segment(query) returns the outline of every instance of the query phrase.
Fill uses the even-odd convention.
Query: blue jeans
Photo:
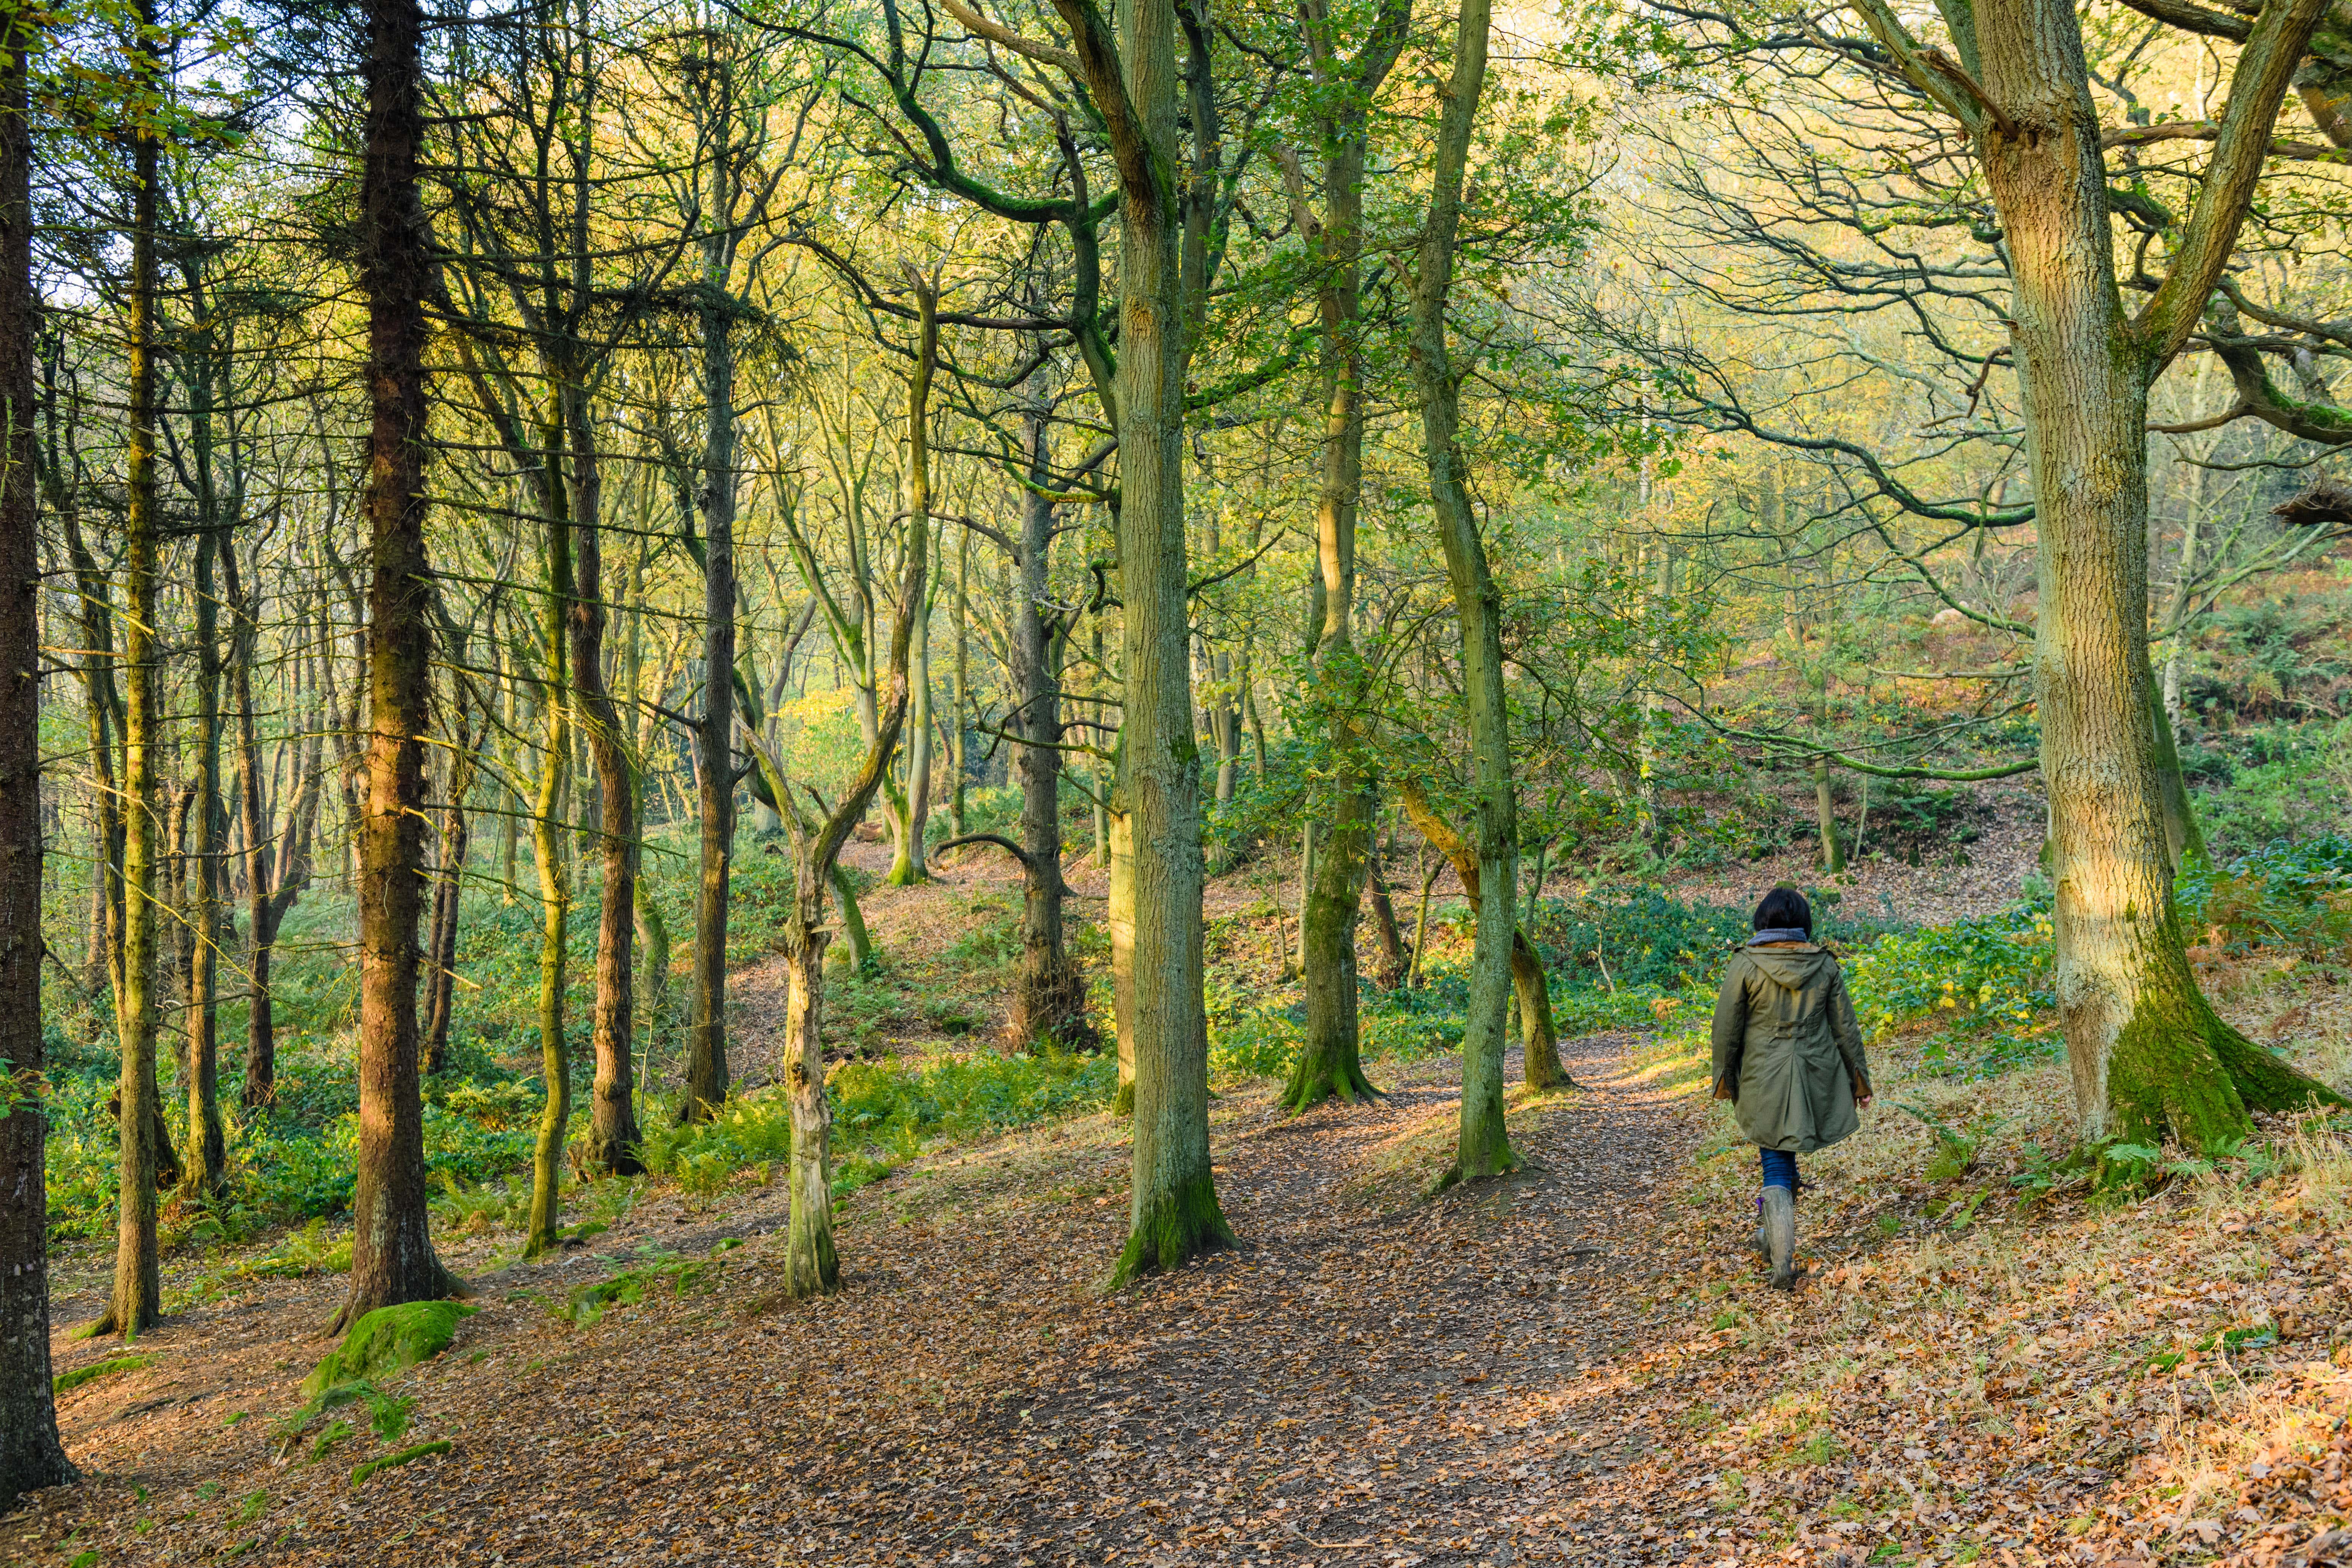
[[[1797,1158],[1794,1152],[1767,1148],[1761,1150],[1762,1185],[1767,1188],[1776,1186],[1788,1190],[1793,1195],[1798,1187]]]

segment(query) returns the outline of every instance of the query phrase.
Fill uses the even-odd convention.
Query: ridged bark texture
[[[37,1091],[45,1061],[40,1006],[43,832],[38,736],[41,569],[36,485],[34,353],[39,306],[31,280],[30,142],[26,62],[34,43],[24,10],[0,15],[0,992],[10,1003],[0,1016],[0,1513],[11,1510],[22,1494],[79,1479],[58,1439],[51,1381],[45,1167],[47,1115]]]
[[[2055,983],[2084,1140],[2173,1138],[2195,1149],[2249,1131],[2247,1107],[2337,1099],[2221,1026],[2195,988],[2174,909],[2147,654],[2147,390],[2202,309],[2210,280],[2180,293],[2170,279],[2137,322],[2126,320],[2115,279],[2105,169],[2075,10],[2063,0],[2012,0],[1979,8],[1981,82],[2010,121],[1979,125],[1980,155],[2011,254],[2013,329],[2040,537],[2035,668],[2050,816],[2057,952]],[[2231,247],[2243,210],[2216,205],[2250,195],[2279,100],[2319,9],[2315,0],[2267,7],[2238,64],[2210,176],[2172,256],[2177,274],[2210,279]]]
[[[369,384],[373,414],[364,509],[370,539],[368,604],[369,727],[364,806],[360,825],[360,1127],[351,1288],[339,1324],[383,1306],[441,1297],[456,1287],[431,1245],[423,1148],[416,997],[423,874],[424,738],[428,721],[431,583],[425,548],[424,466],[427,409],[422,363],[425,326],[422,306],[429,279],[428,230],[415,184],[421,141],[421,11],[414,0],[370,0],[362,197],[362,284],[369,302]]]

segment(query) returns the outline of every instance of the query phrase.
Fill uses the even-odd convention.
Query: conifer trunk
[[[350,1296],[338,1321],[345,1323],[379,1306],[440,1297],[457,1287],[431,1247],[423,1148],[416,999],[423,873],[423,743],[428,721],[431,580],[425,551],[424,458],[428,415],[421,356],[426,329],[422,306],[429,279],[428,230],[415,184],[421,145],[422,15],[415,0],[370,0],[362,210],[362,280],[369,305],[372,426],[365,500],[372,572],[368,592],[369,736],[361,849],[360,1138]]]
[[[31,279],[31,143],[26,64],[37,43],[27,11],[14,9],[0,17],[0,994],[10,1001],[0,1019],[0,1059],[9,1064],[0,1086],[0,1514],[12,1510],[22,1494],[79,1479],[58,1437],[51,1378],[45,1145],[47,1117],[38,1092],[45,1052],[40,1005],[43,843],[38,733],[41,653],[39,595],[41,576],[36,477],[34,356],[40,305]]]

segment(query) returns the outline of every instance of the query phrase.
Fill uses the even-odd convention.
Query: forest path
[[[250,1295],[192,1310],[145,1342],[157,1363],[76,1391],[60,1405],[69,1448],[93,1478],[0,1528],[0,1560],[159,1564],[239,1551],[245,1562],[360,1564],[844,1564],[1580,1563],[1730,1559],[1759,1545],[1693,1528],[1711,1500],[1675,1479],[1675,1433],[1692,1407],[1693,1351],[1718,1348],[1643,1298],[1736,1238],[1740,1216],[1668,1213],[1664,1205],[1699,1135],[1672,1082],[1688,1065],[1642,1066],[1634,1037],[1570,1042],[1578,1090],[1514,1110],[1522,1173],[1430,1202],[1420,1194],[1450,1149],[1457,1090],[1453,1059],[1377,1072],[1388,1099],[1283,1118],[1265,1089],[1226,1096],[1214,1108],[1219,1189],[1244,1246],[1109,1298],[1097,1289],[1124,1226],[1125,1129],[1099,1116],[926,1159],[845,1202],[840,1235],[845,1291],[821,1303],[776,1300],[785,1209],[781,1185],[726,1195],[718,1213],[650,1199],[590,1248],[490,1277],[454,1349],[398,1385],[415,1408],[399,1444],[356,1436],[326,1458],[277,1462],[268,1429],[325,1346],[313,1337],[337,1282],[254,1281]],[[698,1271],[577,1328],[546,1308],[635,1258],[650,1241]],[[454,1449],[352,1485],[349,1467],[396,1447],[440,1438]],[[1758,1310],[1787,1310],[1742,1267],[1737,1289]],[[61,1365],[94,1359],[59,1338]]]

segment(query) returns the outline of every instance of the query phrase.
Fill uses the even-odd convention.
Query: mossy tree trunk
[[[572,746],[567,612],[576,597],[569,488],[562,477],[565,419],[551,420],[541,455],[546,480],[538,489],[544,514],[543,588],[541,626],[544,738],[530,828],[542,915],[537,1009],[545,1095],[533,1148],[531,1203],[524,1243],[524,1256],[537,1256],[559,1242],[562,1143],[570,1113],[569,1053],[564,1035],[568,978],[567,928],[571,898],[563,816]]]
[[[1559,1058],[1556,1026],[1549,997],[1548,979],[1535,947],[1523,930],[1513,929],[1507,956],[1507,1015],[1516,1004],[1523,1047],[1523,1079],[1528,1088],[1546,1091],[1574,1087]],[[1402,784],[1398,793],[1409,818],[1454,869],[1471,906],[1483,913],[1487,873],[1476,854],[1476,847],[1440,816],[1417,785]],[[1421,917],[1414,947],[1414,965],[1417,970],[1427,923],[1429,894],[1436,867],[1423,886]]]
[[[155,364],[159,132],[152,124],[132,128],[132,212],[125,465],[123,669],[126,703],[123,735],[124,847],[121,982],[116,996],[120,1053],[117,1250],[111,1300],[95,1330],[132,1336],[154,1325],[160,1313],[157,1204],[160,1121],[144,1111],[157,1098],[157,995],[158,809],[156,749],[160,742],[160,656],[156,637],[158,547]],[[142,48],[148,48],[155,23],[152,0],[142,0]]]
[[[1457,18],[1451,78],[1442,95],[1428,215],[1421,237],[1412,288],[1408,353],[1436,521],[1454,604],[1463,626],[1463,670],[1475,773],[1477,921],[1463,1055],[1464,1089],[1455,1161],[1443,1181],[1449,1184],[1498,1174],[1519,1163],[1507,1138],[1501,1081],[1515,924],[1516,792],[1511,774],[1501,643],[1501,602],[1479,534],[1460,445],[1459,375],[1447,342],[1446,322],[1468,153],[1486,74],[1492,0],[1463,0]]]
[[[1213,145],[1216,133],[1208,28],[1192,25],[1193,55],[1185,72],[1178,68],[1175,0],[1120,0],[1116,31],[1092,0],[1055,0],[1092,97],[1103,113],[1121,198],[1120,333],[1115,392],[1120,492],[1118,525],[1125,701],[1114,807],[1130,837],[1130,996],[1121,1040],[1133,1039],[1134,1079],[1129,1234],[1111,1278],[1121,1284],[1148,1270],[1174,1268],[1199,1252],[1233,1239],[1215,1196],[1209,1151],[1206,1025],[1202,995],[1202,861],[1199,799],[1202,761],[1192,724],[1181,451],[1189,300],[1182,255],[1187,216],[1180,191],[1205,201],[1210,179],[1197,170],[1188,184],[1178,152],[1179,100],[1189,80],[1195,142]]]
[[[2087,1146],[2113,1138],[2208,1147],[2250,1130],[2249,1111],[2339,1099],[2223,1025],[2199,992],[2188,964],[2173,898],[2147,654],[2147,405],[2149,384],[2189,341],[2227,265],[2261,178],[2279,109],[2324,9],[2324,0],[2293,0],[2263,8],[2236,59],[2212,153],[2192,211],[2168,238],[2169,271],[2129,318],[2115,279],[2111,198],[2077,14],[2068,0],[1985,0],[1954,46],[1981,95],[1959,93],[1955,79],[1878,0],[1867,0],[1864,13],[1878,40],[1915,85],[1961,122],[1973,140],[2009,249],[2015,350],[2039,533],[2035,670],[2050,815],[2058,994],[2082,1133]]]

